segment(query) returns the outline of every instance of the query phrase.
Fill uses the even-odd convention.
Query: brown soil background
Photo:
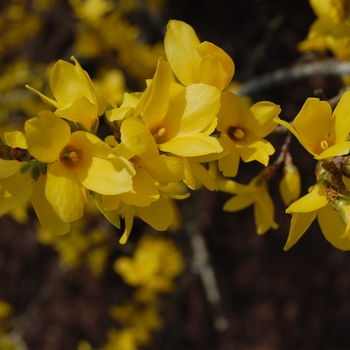
[[[202,192],[200,202],[194,202],[197,220],[204,236],[215,272],[221,296],[221,312],[229,323],[226,332],[217,332],[213,326],[213,318],[200,278],[188,270],[179,278],[176,292],[159,300],[166,326],[154,336],[154,343],[149,349],[174,350],[273,350],[350,349],[350,343],[350,258],[349,253],[338,251],[325,241],[316,222],[289,252],[283,251],[291,218],[284,213],[285,208],[278,194],[277,179],[271,183],[271,193],[276,205],[276,221],[281,225],[278,230],[270,231],[261,237],[256,236],[252,208],[236,213],[224,213],[221,208],[229,196],[225,194]],[[2,217],[0,221],[0,298],[6,299],[14,306],[16,317],[29,311],[34,313],[23,329],[24,339],[30,350],[74,350],[78,341],[86,338],[96,349],[105,342],[107,329],[115,324],[108,315],[108,306],[124,300],[132,290],[108,267],[102,277],[94,278],[88,268],[82,267],[71,270],[63,275],[59,272],[56,254],[52,248],[38,244],[35,238],[34,217],[29,225],[21,226],[8,217]],[[314,17],[307,0],[254,0],[177,1],[166,1],[161,17],[164,23],[173,18],[185,21],[193,26],[201,39],[210,41],[223,48],[236,62],[236,80],[244,81],[261,74],[292,65],[302,59],[295,46],[305,37]],[[337,93],[340,83],[336,77],[317,77],[259,92],[253,98],[257,101],[266,99],[281,105],[283,119],[290,120],[295,116],[307,97],[313,96],[316,88],[321,88],[329,99]],[[314,180],[313,169],[315,162],[293,139],[292,154],[301,171],[304,194]],[[183,252],[189,265],[191,260],[191,250],[188,234],[183,230],[169,234]],[[243,165],[237,180],[246,183],[261,169],[258,164]],[[50,286],[46,300],[37,310],[27,310],[45,285]],[[62,40],[61,47],[48,53],[44,46],[49,38],[43,38],[42,55],[51,55],[50,59],[60,59],[60,51],[66,43]],[[145,226],[138,222],[132,233],[130,241],[136,243]],[[64,14],[67,6],[63,0],[61,10],[57,12],[56,23]],[[281,136],[271,136],[277,150],[282,141]],[[110,259],[111,263],[121,252],[117,247]]]

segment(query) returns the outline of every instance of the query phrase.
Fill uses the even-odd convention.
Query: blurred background
[[[136,221],[128,243],[122,246],[118,243],[121,233],[93,211],[66,236],[52,237],[40,229],[31,207],[19,208],[0,219],[0,349],[61,350],[116,349],[207,350],[348,349],[350,342],[350,257],[348,253],[337,250],[324,239],[316,222],[289,252],[283,251],[291,220],[278,193],[278,176],[270,183],[270,192],[274,202],[279,229],[268,231],[263,237],[255,233],[253,207],[237,213],[223,212],[222,206],[231,195],[201,190],[178,204],[179,220],[169,232],[157,234],[140,221]],[[145,80],[153,76],[158,57],[164,56],[163,41],[168,19],[183,20],[193,27],[202,41],[207,40],[224,49],[233,59],[236,67],[235,82],[244,83],[262,75],[303,62],[325,59],[311,55],[301,55],[296,47],[306,36],[315,17],[307,0],[217,0],[213,1],[137,0],[86,1],[76,0],[1,0],[0,6],[0,120],[2,131],[22,128],[25,120],[50,107],[23,87],[28,84],[50,96],[49,71],[58,59],[68,60],[74,55],[93,80],[97,89],[106,89],[117,102],[121,103],[124,91],[141,91],[146,87]],[[280,105],[282,109],[281,118],[288,121],[294,118],[307,98],[321,94],[327,98],[334,97],[342,86],[342,80],[335,76],[315,76],[268,87],[250,94],[253,101],[268,100]],[[140,276],[140,268],[130,265],[145,240],[164,243],[158,250],[149,246],[143,264],[153,264],[160,250],[163,257],[158,273],[167,276],[160,286],[146,290],[141,282],[130,281],[115,265],[128,266],[130,276]],[[314,182],[315,162],[294,139],[290,150],[302,177],[302,195]],[[242,164],[236,181],[247,184],[263,167],[258,164]],[[268,137],[278,151],[284,141],[279,134]]]

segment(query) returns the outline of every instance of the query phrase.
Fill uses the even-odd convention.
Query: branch
[[[326,59],[328,60],[299,64],[292,67],[278,69],[273,72],[265,74],[259,77],[251,79],[242,84],[238,94],[239,96],[250,95],[266,89],[281,85],[284,85],[294,81],[314,76],[328,76],[332,75],[339,76],[350,74],[350,63],[336,60],[337,59]]]

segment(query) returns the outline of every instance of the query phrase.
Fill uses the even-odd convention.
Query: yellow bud
[[[295,165],[286,165],[284,168],[284,172],[282,180],[280,181],[279,188],[282,198],[282,199],[286,206],[287,206],[299,198],[301,187],[301,181],[299,171]]]

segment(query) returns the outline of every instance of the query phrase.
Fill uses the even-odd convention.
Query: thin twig
[[[350,75],[350,63],[339,61],[335,59],[326,59],[328,60],[299,64],[292,67],[282,69],[278,69],[270,73],[265,74],[259,77],[251,79],[243,83],[238,93],[241,96],[254,94],[254,93],[277,86],[282,85],[305,78],[315,76],[325,76],[333,75],[337,76]]]
[[[192,204],[187,206],[185,212],[186,216],[185,223],[185,228],[190,237],[191,245],[193,250],[192,271],[200,276],[206,296],[207,301],[209,304],[212,316],[214,329],[219,333],[225,332],[228,326],[227,321],[222,312],[222,302],[214,270],[210,260],[210,254],[208,250],[204,239],[198,224],[198,218],[194,212],[194,208],[198,208],[201,206]]]

